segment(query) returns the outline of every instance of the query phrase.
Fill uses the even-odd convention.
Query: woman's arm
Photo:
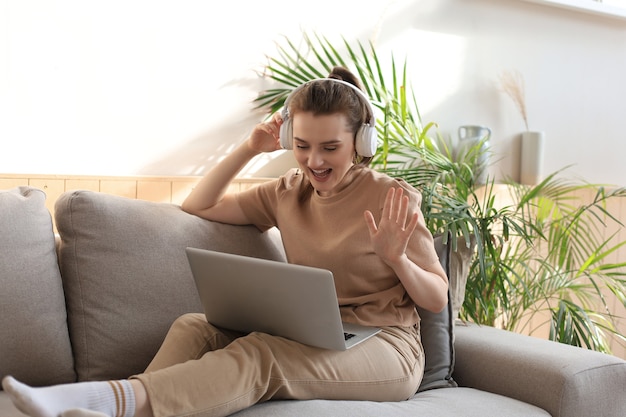
[[[181,205],[182,209],[187,212],[209,220],[232,224],[250,224],[249,220],[237,202],[235,194],[227,194],[228,187],[236,176],[250,160],[260,153],[265,152],[270,152],[280,149],[279,134],[279,129],[282,122],[279,115],[275,114],[269,122],[259,124],[255,127],[247,140],[241,144],[221,161],[201,179]]]
[[[365,211],[365,218],[375,251],[387,265],[392,268],[402,283],[414,303],[427,310],[434,312],[439,312],[445,307],[448,301],[447,293],[448,287],[447,277],[440,263],[436,261],[432,265],[422,266],[417,265],[407,256],[406,251],[409,240],[417,225],[419,213],[409,213],[409,198],[403,195],[403,188],[391,188],[387,194],[381,218],[377,226],[373,214],[369,211]]]

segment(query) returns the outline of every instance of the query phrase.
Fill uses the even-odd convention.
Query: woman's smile
[[[311,169],[313,176],[320,181],[324,181],[327,180],[332,170],[332,169],[319,170]]]

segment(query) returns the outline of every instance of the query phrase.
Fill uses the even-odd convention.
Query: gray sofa
[[[64,193],[55,205],[56,239],[43,191],[28,187],[0,191],[0,350],[0,377],[10,375],[36,386],[78,381],[123,378],[143,370],[158,348],[172,321],[182,313],[202,311],[184,252],[184,247],[191,246],[280,260],[285,260],[277,230],[261,233],[252,227],[232,226],[205,221],[183,212],[176,205],[135,200],[89,191],[77,191]],[[626,361],[611,356],[491,328],[454,322],[456,311],[450,307],[437,315],[421,312],[427,368],[423,384],[412,398],[405,402],[335,401],[320,400],[267,402],[239,412],[238,416],[498,416],[618,417],[626,415]],[[453,276],[454,253],[438,239],[437,244],[442,262]],[[0,417],[21,417],[4,393],[0,391]]]

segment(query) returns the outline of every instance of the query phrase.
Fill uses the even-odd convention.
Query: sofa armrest
[[[456,360],[454,378],[461,386],[471,387],[517,399],[543,408],[553,416],[583,417],[592,416],[626,416],[626,397],[623,390],[626,385],[626,361],[613,356],[550,341],[484,326],[457,323],[455,330],[455,344]]]

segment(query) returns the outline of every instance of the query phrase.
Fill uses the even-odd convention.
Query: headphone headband
[[[295,88],[288,96],[285,101],[281,114],[283,121],[280,131],[280,140],[281,146],[285,149],[293,149],[293,136],[292,121],[289,112],[289,103],[292,96],[298,91],[310,84],[320,81],[329,81],[339,83],[347,86],[354,90],[360,97],[362,102],[366,104],[369,110],[370,115],[366,123],[361,126],[356,135],[355,145],[357,153],[361,156],[366,157],[371,157],[376,153],[377,145],[377,138],[375,112],[374,107],[364,92],[353,84],[342,80],[331,78],[321,78],[308,81]]]

